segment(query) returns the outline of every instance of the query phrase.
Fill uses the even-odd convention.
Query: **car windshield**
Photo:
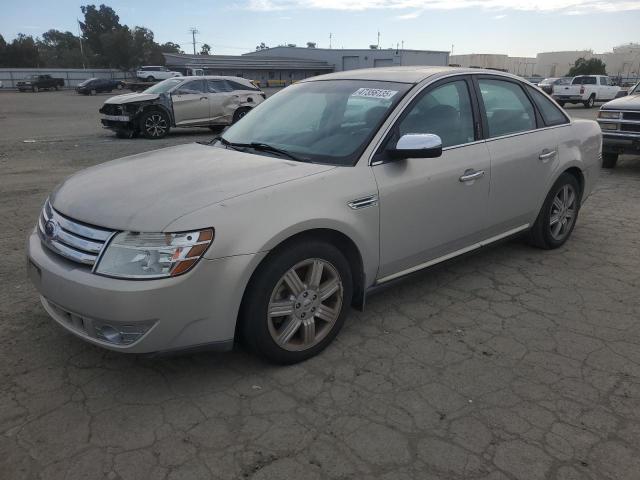
[[[84,86],[95,80],[97,80],[97,78],[91,78],[83,81],[78,85],[80,86]]]
[[[394,82],[347,80],[301,82],[288,87],[257,107],[248,115],[224,133],[223,140],[225,144],[267,144],[290,153],[301,160],[338,165],[353,165],[386,117],[412,85]]]
[[[550,85],[554,83],[559,79],[556,78],[546,78],[539,83],[539,85]]]
[[[634,86],[636,87],[631,87],[630,92],[629,90],[629,95],[632,94],[640,94],[640,83],[638,83]]]
[[[155,94],[162,93],[166,93],[184,81],[183,79],[172,78],[159,82],[159,83],[148,88],[142,93],[150,93]]]

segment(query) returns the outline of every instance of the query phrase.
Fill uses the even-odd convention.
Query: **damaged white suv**
[[[166,136],[172,127],[208,127],[213,131],[219,130],[237,121],[266,98],[265,94],[247,79],[236,77],[210,76],[192,76],[167,79],[139,93],[130,93],[109,98],[100,109],[102,126],[114,130],[120,138],[130,138],[139,134],[151,139],[158,139]]]

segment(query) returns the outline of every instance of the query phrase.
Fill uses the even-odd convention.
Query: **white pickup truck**
[[[174,71],[170,71],[168,68],[161,66],[141,66],[136,72],[136,76],[140,79],[148,82],[152,82],[160,80],[163,80],[174,77],[182,76],[182,73]]]
[[[618,86],[613,86],[609,77],[602,75],[581,75],[573,78],[569,85],[556,85],[553,89],[553,97],[561,107],[566,103],[570,103],[574,104],[581,103],[587,108],[593,107],[596,102],[604,102],[615,99],[620,89]]]

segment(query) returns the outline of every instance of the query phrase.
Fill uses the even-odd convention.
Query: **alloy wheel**
[[[269,333],[278,346],[288,351],[300,351],[309,349],[320,343],[332,329],[338,318],[342,309],[344,289],[338,270],[329,262],[318,258],[303,260],[288,270],[277,283],[270,297],[267,312],[267,318]]]
[[[562,241],[570,233],[576,217],[577,209],[577,195],[573,186],[569,184],[564,184],[557,193],[551,205],[550,219],[549,223],[550,233],[553,239],[557,241]]]
[[[144,127],[146,132],[153,137],[159,137],[164,135],[166,131],[167,127],[167,123],[163,116],[157,113],[151,115],[147,117]]]

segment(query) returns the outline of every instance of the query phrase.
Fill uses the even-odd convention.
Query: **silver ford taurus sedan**
[[[317,77],[286,88],[248,113],[244,118],[210,143],[178,146],[127,157],[81,171],[60,184],[45,203],[27,246],[30,276],[39,291],[44,308],[56,322],[84,340],[116,351],[141,353],[230,348],[238,338],[272,362],[289,363],[305,360],[323,350],[337,335],[351,306],[362,307],[367,293],[385,283],[516,234],[526,234],[533,245],[546,249],[561,247],[572,233],[580,208],[595,184],[601,163],[601,132],[596,122],[570,119],[547,95],[519,78],[499,72],[438,67],[412,67],[348,71]]]

